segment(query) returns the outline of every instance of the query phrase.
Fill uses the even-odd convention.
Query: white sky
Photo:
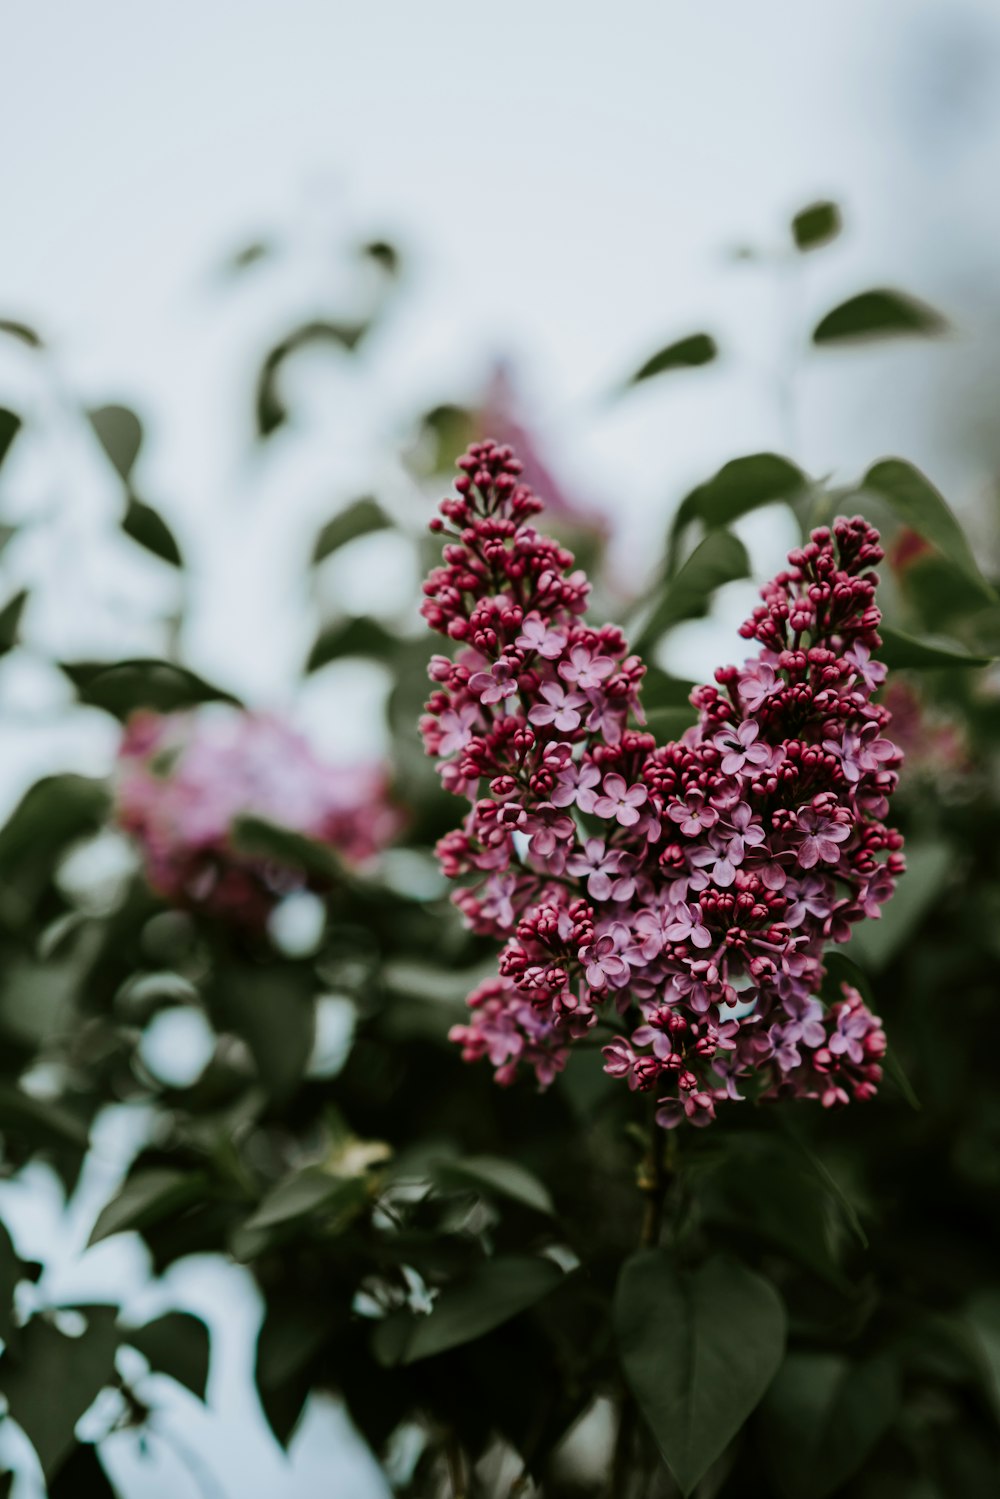
[[[95,558],[94,529],[118,501],[91,448],[66,416],[65,397],[135,404],[149,430],[138,479],[194,560],[186,650],[193,665],[259,700],[291,701],[290,676],[312,633],[297,572],[313,524],[374,481],[396,506],[413,503],[390,452],[410,414],[440,399],[465,397],[496,353],[513,353],[559,472],[615,514],[623,575],[645,574],[672,504],[692,485],[735,454],[786,445],[772,388],[791,333],[802,336],[829,306],[869,284],[899,284],[943,306],[959,329],[948,344],[812,357],[799,383],[796,457],[814,471],[850,477],[890,450],[923,463],[961,504],[975,497],[997,457],[992,404],[997,297],[998,24],[988,0],[717,0],[709,5],[677,0],[509,0],[502,8],[456,0],[350,5],[323,0],[178,0],[166,7],[121,0],[37,0],[7,12],[0,93],[0,314],[38,324],[55,351],[43,377],[17,350],[0,357],[0,398],[24,409],[41,433],[36,451],[6,465],[4,514],[49,506],[56,520],[2,563],[5,587],[32,571],[49,585],[27,621],[30,640],[68,655],[115,654],[150,645],[147,609],[172,597],[165,571],[127,554]],[[324,306],[330,229],[347,238],[383,233],[399,238],[411,261],[399,305],[351,380],[312,366],[301,423],[256,463],[250,439],[250,396],[256,363],[292,320]],[[53,683],[29,656],[0,667],[0,707],[8,721],[3,801],[42,768],[102,769],[114,749],[111,727],[98,718],[40,738],[30,721],[55,701]],[[822,194],[843,202],[849,230],[840,244],[808,261],[792,308],[761,273],[727,263],[725,249],[740,241],[775,243],[795,209]],[[296,704],[319,738],[344,754],[377,744],[377,689],[326,680]],[[657,384],[612,407],[604,393],[662,342],[704,326],[717,333],[727,355],[718,367]],[[272,232],[294,242],[289,261],[225,286],[212,271],[233,248]],[[690,675],[710,664],[747,599],[738,587],[717,624],[677,632],[674,665]],[[286,1470],[260,1459],[228,1489],[246,1499],[312,1496],[316,1470]],[[746,531],[765,570],[787,538],[766,515]],[[233,1446],[236,1403],[213,1437],[192,1425],[209,1450]],[[406,566],[370,581],[374,594],[403,588]]]

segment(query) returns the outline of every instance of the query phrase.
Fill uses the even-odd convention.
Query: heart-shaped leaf
[[[619,1280],[614,1309],[616,1335],[625,1375],[665,1460],[685,1496],[689,1494],[761,1400],[781,1362],[786,1334],[783,1304],[771,1284],[735,1261],[717,1257],[694,1270],[680,1269],[667,1249],[638,1252],[625,1264]]]

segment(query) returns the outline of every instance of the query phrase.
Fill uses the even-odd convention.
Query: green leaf
[[[898,459],[886,459],[872,466],[862,480],[862,488],[877,493],[903,522],[935,547],[956,566],[987,600],[995,603],[998,596],[982,574],[972,550],[959,522],[943,497],[928,479],[909,463]]]
[[[43,341],[36,331],[27,325],[19,321],[11,319],[0,319],[0,332],[19,341],[32,348],[37,349],[43,347]]]
[[[242,852],[265,858],[295,870],[300,870],[325,885],[344,883],[347,879],[347,874],[335,851],[331,848],[294,831],[252,816],[244,816],[236,819],[232,826],[231,833],[234,846]]]
[[[697,722],[697,710],[690,706],[655,709],[646,715],[646,730],[654,735],[660,744],[677,741],[687,729]]]
[[[367,496],[358,499],[336,515],[323,527],[316,540],[311,561],[315,565],[320,563],[340,548],[359,537],[392,527],[392,522],[374,498]]]
[[[162,560],[176,567],[183,567],[183,557],[172,531],[156,510],[130,493],[125,515],[122,521],[122,529],[131,539]]]
[[[965,1308],[964,1322],[969,1331],[993,1409],[1000,1420],[1000,1289],[988,1288],[974,1295]]]
[[[117,405],[109,405],[98,409],[88,410],[86,414],[103,449],[122,480],[127,483],[139,454],[143,439],[142,426],[137,416],[130,409]]]
[[[206,1396],[210,1359],[210,1341],[208,1329],[200,1317],[187,1312],[171,1311],[139,1328],[122,1328],[122,1340],[143,1354],[154,1371],[165,1374],[183,1385],[204,1402]]]
[[[564,1273],[552,1260],[528,1256],[501,1256],[484,1262],[467,1277],[443,1289],[429,1314],[419,1315],[405,1311],[392,1314],[376,1327],[372,1346],[380,1363],[387,1366],[412,1363],[478,1339],[549,1295],[564,1278]]]
[[[23,1136],[37,1146],[70,1146],[85,1149],[89,1139],[89,1129],[84,1119],[57,1104],[39,1099],[25,1092],[15,1085],[0,1083],[0,1133],[11,1133]]]
[[[927,912],[937,903],[954,863],[954,853],[951,845],[942,841],[914,841],[906,847],[906,872],[899,880],[894,895],[884,908],[880,919],[861,922],[854,931],[849,947],[850,956],[860,960],[863,966],[876,971],[882,969],[890,960],[914,935]]]
[[[289,412],[280,394],[280,377],[282,369],[290,357],[303,349],[311,347],[331,347],[352,352],[368,329],[368,322],[346,323],[315,319],[292,331],[271,350],[263,361],[258,377],[255,402],[257,431],[261,438],[268,437],[288,420]]]
[[[819,200],[800,210],[793,218],[791,224],[792,236],[797,250],[804,252],[819,248],[829,243],[838,236],[842,228],[842,219],[838,204],[828,200]]]
[[[260,1079],[272,1101],[287,1099],[300,1084],[315,1041],[315,1003],[310,974],[281,968],[235,964],[219,972],[209,1000],[216,1029],[231,1031],[246,1041],[255,1062]]]
[[[244,1226],[250,1230],[271,1229],[320,1212],[327,1216],[347,1220],[354,1217],[369,1200],[368,1186],[361,1177],[344,1178],[335,1176],[317,1167],[309,1167],[286,1178],[267,1194]]]
[[[312,1387],[311,1364],[330,1335],[331,1330],[326,1319],[317,1313],[315,1305],[285,1282],[269,1291],[264,1315],[257,1341],[254,1376],[261,1403],[269,1425],[279,1443],[287,1445]]]
[[[555,1210],[549,1190],[532,1173],[516,1162],[504,1158],[481,1155],[439,1161],[432,1167],[432,1176],[443,1187],[470,1188],[509,1198],[543,1214],[553,1215]]]
[[[749,561],[743,544],[730,532],[721,529],[710,531],[669,582],[662,586],[643,627],[633,643],[633,649],[640,654],[648,652],[665,632],[681,621],[704,615],[713,592],[720,586],[749,575]]]
[[[377,620],[363,615],[338,621],[324,627],[314,644],[307,659],[305,670],[310,674],[336,659],[351,656],[359,656],[381,661],[390,660],[399,651],[399,640]]]
[[[0,1391],[7,1396],[10,1415],[20,1425],[34,1446],[46,1476],[54,1475],[72,1450],[76,1424],[104,1387],[114,1379],[114,1358],[118,1340],[113,1306],[76,1307],[87,1319],[87,1329],[80,1337],[67,1337],[43,1316],[35,1315],[19,1335],[16,1358],[6,1354],[0,1367]]]
[[[77,1443],[70,1455],[59,1467],[58,1471],[47,1485],[48,1499],[118,1499],[118,1492],[114,1489],[103,1468],[95,1446],[89,1443]]]
[[[21,418],[6,408],[0,408],[0,464],[5,458],[22,425]]]
[[[955,645],[941,645],[929,640],[922,640],[883,624],[878,627],[883,643],[879,653],[880,659],[891,669],[908,669],[929,670],[959,667],[972,668],[990,665],[995,658],[988,656],[974,655]]]
[[[949,330],[946,320],[932,307],[904,293],[892,289],[878,288],[857,295],[838,305],[822,319],[813,332],[812,341],[817,345],[864,341],[888,337],[941,335]]]
[[[141,1231],[209,1196],[209,1182],[204,1172],[159,1167],[139,1169],[127,1179],[119,1192],[99,1213],[87,1244],[92,1245],[120,1232]]]
[[[0,1339],[8,1341],[13,1323],[13,1305],[15,1289],[23,1277],[23,1266],[15,1250],[9,1234],[4,1224],[0,1221]]]
[[[695,488],[682,501],[673,520],[669,542],[668,572],[672,572],[682,537],[693,522],[700,521],[708,531],[726,526],[747,513],[777,501],[789,503],[799,496],[808,482],[802,471],[793,463],[777,454],[762,452],[735,459],[724,465],[713,478]]]
[[[629,379],[626,388],[631,387],[663,373],[679,369],[696,368],[712,362],[718,355],[718,347],[714,339],[707,333],[699,332],[672,343],[662,348],[649,358]]]
[[[782,1359],[785,1336],[785,1313],[780,1299],[771,1284],[735,1261],[717,1257],[694,1270],[679,1269],[668,1251],[656,1248],[631,1256],[621,1271],[614,1307],[616,1336],[625,1374],[666,1463],[685,1496],[689,1495],[762,1398]]]
[[[901,1399],[897,1366],[885,1356],[854,1363],[839,1353],[796,1352],[789,1354],[769,1390],[761,1408],[762,1448],[767,1465],[785,1499],[825,1499],[861,1469],[874,1446],[893,1421]]]
[[[780,1252],[838,1288],[844,1289],[844,1277],[834,1255],[831,1241],[828,1190],[814,1175],[807,1175],[792,1164],[770,1157],[757,1160],[734,1156],[713,1173],[702,1196],[702,1209],[706,1220],[749,1235]]]
[[[0,610],[0,657],[6,655],[19,641],[19,624],[29,596],[27,590],[19,590]]]
[[[99,829],[108,811],[109,798],[106,785],[102,782],[71,774],[45,777],[28,790],[0,832],[0,879],[7,880],[23,876],[27,868],[48,868],[68,845]]]
[[[208,702],[219,701],[242,707],[238,698],[208,682],[187,668],[155,658],[137,658],[113,663],[91,662],[58,662],[59,667],[73,684],[80,702],[100,708],[123,720],[138,708],[149,708],[161,712],[170,712]]]

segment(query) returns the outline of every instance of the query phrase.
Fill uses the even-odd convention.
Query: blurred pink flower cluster
[[[741,632],[759,648],[742,668],[727,667],[691,695],[699,720],[678,742],[661,746],[641,728],[640,686],[645,670],[617,627],[584,624],[589,584],[569,553],[530,524],[540,508],[509,448],[483,441],[459,460],[458,498],[445,499],[431,528],[447,537],[442,564],[426,581],[423,611],[430,625],[458,644],[457,657],[435,656],[429,671],[435,685],[421,726],[428,753],[440,759],[444,785],[472,803],[463,826],[440,841],[439,856],[449,878],[472,878],[455,895],[470,927],[504,942],[499,975],[470,996],[471,1020],[453,1030],[467,1060],[488,1057],[505,1083],[526,1063],[545,1086],[565,1064],[572,1044],[593,1032],[605,1039],[605,1071],[656,1097],[661,1125],[710,1123],[718,1103],[744,1095],[817,1097],[828,1107],[873,1095],[886,1042],[879,1022],[849,985],[831,1007],[819,1001],[825,943],[847,941],[853,922],[878,915],[903,867],[900,835],[884,823],[902,755],[884,733],[890,714],[873,700],[886,671],[872,656],[879,645],[874,566],[883,557],[876,532],[861,518],[839,521],[794,552]]]
[[[160,714],[144,710],[131,716],[122,739],[114,779],[117,822],[139,842],[149,884],[168,901],[253,925],[261,924],[280,897],[307,884],[306,874],[289,859],[262,857],[237,848],[233,827],[239,818],[255,818],[328,846],[353,866],[367,862],[399,832],[401,813],[391,802],[385,770],[375,766],[334,767],[320,763],[304,738],[275,717],[214,705],[191,712]]]

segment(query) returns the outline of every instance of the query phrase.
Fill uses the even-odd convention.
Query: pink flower
[[[476,694],[481,702],[486,705],[494,705],[515,695],[517,688],[516,672],[512,662],[502,659],[493,664],[490,672],[478,672],[469,678],[469,690]]]
[[[566,646],[566,633],[547,624],[536,610],[524,618],[521,628],[521,632],[516,638],[515,645],[527,652],[535,651],[545,659],[553,660],[559,658]]]
[[[715,736],[714,744],[725,753],[721,763],[722,772],[727,775],[734,775],[742,771],[746,765],[759,766],[767,765],[773,757],[767,745],[756,743],[760,730],[759,726],[754,720],[744,720],[733,730],[727,729]]]
[[[603,795],[595,800],[593,810],[598,816],[616,819],[620,825],[627,827],[634,826],[639,820],[640,814],[638,809],[646,803],[648,794],[646,786],[637,783],[628,787],[623,777],[616,773],[612,773],[605,776],[603,784]]]
[[[528,716],[531,723],[541,726],[550,724],[561,732],[571,732],[579,726],[581,719],[580,709],[586,705],[587,700],[582,694],[572,691],[568,691],[557,682],[551,681],[542,684],[539,691],[544,701],[532,707]]]
[[[812,868],[821,860],[826,863],[837,864],[840,858],[838,846],[851,836],[851,827],[846,821],[833,817],[823,816],[810,806],[800,810],[797,816],[798,825],[807,835],[799,848],[798,863],[803,868]]]
[[[615,663],[612,658],[605,656],[595,656],[585,645],[576,645],[558,665],[559,675],[582,690],[598,689],[603,681],[615,671]]]

